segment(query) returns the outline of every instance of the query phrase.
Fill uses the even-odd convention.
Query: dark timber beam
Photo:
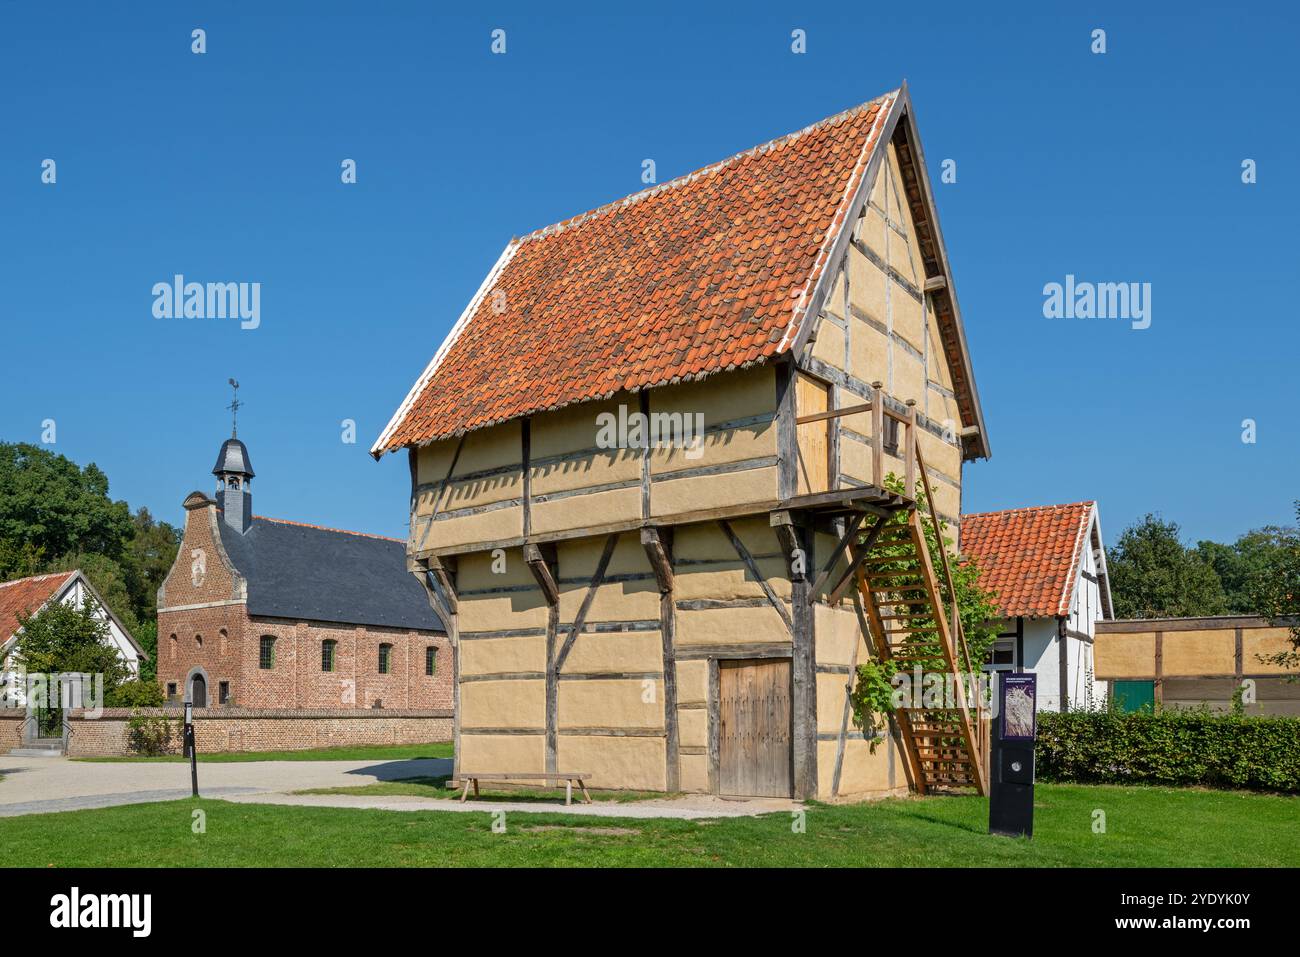
[[[875,524],[858,550],[856,560],[851,559],[843,576],[836,584],[828,596],[828,602],[833,605],[837,605],[842,599],[844,594],[853,583],[853,573],[861,568],[862,564],[868,557],[877,540],[890,520],[882,517]],[[811,597],[815,600],[816,592]]]
[[[552,570],[556,563],[556,551],[554,545],[539,546],[530,544],[523,547],[525,561],[544,596],[549,607],[557,605],[559,600],[558,587]]]
[[[559,592],[556,580],[558,564],[555,545],[530,545],[524,545],[523,553],[526,563],[545,599],[548,607],[546,635],[545,708],[545,754],[546,772],[555,772],[557,766],[558,704],[558,668],[555,663],[555,651],[558,639],[559,615]]]
[[[791,624],[792,648],[792,758],[795,798],[811,799],[817,796],[817,727],[814,608],[810,600],[811,585],[806,575],[797,580],[791,578],[793,620]],[[778,534],[788,568],[793,568],[799,559],[809,568],[815,560],[812,534],[794,524],[774,526],[789,529]]]
[[[666,791],[673,792],[679,791],[679,761],[680,745],[678,724],[675,658],[675,634],[676,612],[674,596],[674,577],[672,565],[672,529],[643,528],[641,532],[641,542],[654,572],[660,593],[660,629],[662,642],[664,703],[664,714],[666,737]]]
[[[455,616],[458,612],[458,602],[455,578],[454,559],[443,560],[436,557],[429,557],[424,563],[449,614]]]
[[[461,687],[458,606],[455,559],[442,560],[433,558],[422,561],[414,561],[412,570],[423,585],[431,605],[442,622],[451,646],[453,677],[453,773],[458,776],[460,771],[461,739]]]
[[[777,534],[783,553],[794,556],[789,570],[791,581],[806,581],[807,573],[807,556],[801,553],[800,539],[795,529],[796,521],[789,510],[778,510],[770,514],[770,524]]]
[[[820,594],[827,583],[834,568],[841,557],[846,554],[849,544],[857,534],[859,529],[866,517],[866,513],[858,513],[851,516],[848,520],[847,527],[812,586],[811,593],[814,600]],[[853,566],[850,562],[850,571]]]
[[[661,593],[669,593],[673,591],[673,573],[670,555],[671,549],[671,528],[660,529],[656,528],[643,528],[640,533],[641,543],[647,555]]]

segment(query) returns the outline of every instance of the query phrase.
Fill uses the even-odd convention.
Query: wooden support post
[[[556,564],[556,552],[553,544],[539,546],[531,544],[524,546],[525,562],[543,594],[548,605],[557,604],[559,599],[558,587],[553,571]]]
[[[554,544],[541,546],[529,544],[524,547],[524,557],[530,571],[542,592],[548,607],[546,638],[545,705],[545,771],[552,772],[556,771],[558,743],[558,668],[555,663],[559,618],[559,593],[556,578],[557,561],[556,550]]]
[[[1058,617],[1058,660],[1059,682],[1059,712],[1064,713],[1069,710],[1069,665],[1067,621],[1064,617]]]
[[[453,775],[459,775],[461,755],[460,657],[458,618],[458,599],[454,559],[449,559],[445,562],[435,557],[413,563],[418,570],[417,576],[425,588],[431,606],[442,622],[451,646],[453,677]]]
[[[885,396],[883,390],[883,383],[875,380],[872,384],[873,392],[871,414],[871,424],[872,434],[871,438],[872,460],[872,484],[877,488],[883,488],[884,476],[883,444],[884,422],[884,410]]]
[[[660,593],[660,627],[662,643],[662,653],[666,767],[666,791],[675,792],[680,789],[679,733],[677,707],[675,652],[675,615],[674,578],[671,555],[672,529],[642,528],[641,542],[654,572]]]
[[[907,399],[907,424],[904,455],[905,459],[905,471],[906,495],[910,498],[916,498],[915,486],[916,482],[917,411],[915,399]],[[934,521],[937,529],[937,517],[931,516]]]
[[[1162,706],[1163,702],[1163,632],[1158,630],[1155,634],[1154,665],[1154,679],[1153,684],[1154,702],[1157,707]]]
[[[835,546],[810,590],[811,600],[815,600],[822,592],[829,580],[832,572],[842,557],[848,559],[850,547],[866,517],[866,513],[857,513],[848,518],[845,531]],[[774,527],[784,527],[788,526],[788,513],[774,513],[773,520]],[[784,526],[776,526],[776,514],[783,514],[787,517]],[[852,562],[848,561],[849,567],[852,567]],[[783,549],[787,545],[783,541]]]
[[[800,580],[791,579],[792,605],[792,618],[788,620],[792,638],[792,729],[793,781],[795,798],[810,799],[817,797],[818,783],[817,752],[817,727],[814,608],[810,599],[811,585],[806,575]],[[793,567],[800,553],[806,568],[814,561],[814,536],[811,530],[802,528],[791,521],[773,526],[783,530],[778,532],[788,569]],[[779,513],[788,519],[790,513]]]

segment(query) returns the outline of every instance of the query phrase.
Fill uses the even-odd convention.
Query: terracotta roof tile
[[[0,646],[9,641],[19,627],[18,615],[22,614],[29,615],[40,609],[76,572],[59,572],[0,583]]]
[[[512,241],[372,451],[376,454],[433,441],[526,415],[770,361],[789,349],[798,333],[805,305],[823,270],[835,236],[880,136],[897,91],[698,171]]]
[[[1027,617],[1067,615],[1080,559],[1096,504],[1090,501],[1063,505],[1042,506],[964,515],[961,520],[960,537],[962,556],[977,560],[982,585],[997,592],[1001,615]]]

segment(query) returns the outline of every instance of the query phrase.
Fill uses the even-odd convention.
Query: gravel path
[[[0,816],[75,810],[187,797],[191,793],[189,764],[179,762],[80,762],[62,758],[0,756]],[[247,796],[314,788],[348,787],[406,778],[451,774],[452,759],[332,761],[201,762],[198,770],[200,795],[211,797]]]
[[[564,807],[560,790],[554,803],[445,799],[408,796],[300,795],[287,792],[319,788],[351,787],[415,777],[433,777],[452,774],[452,759],[344,761],[285,761],[204,763],[199,759],[200,795],[243,803],[414,811],[560,813],[591,817],[700,819],[748,816],[797,810],[800,803],[781,799],[726,800],[704,794],[624,803],[601,801]],[[77,810],[178,799],[190,796],[190,765],[178,762],[80,762],[62,758],[0,756],[0,817]]]

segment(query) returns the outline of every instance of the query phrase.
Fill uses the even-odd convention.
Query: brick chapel
[[[252,509],[253,470],[246,445],[233,435],[221,445],[212,473],[216,478],[215,498],[196,490],[184,498],[184,532],[178,555],[158,593],[157,676],[170,703],[192,700],[196,707],[235,707],[257,709],[431,709],[452,707],[452,649],[419,580],[407,571],[404,541],[255,515]]]

